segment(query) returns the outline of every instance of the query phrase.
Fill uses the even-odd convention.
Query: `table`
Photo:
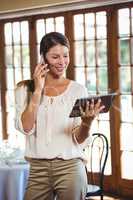
[[[27,164],[11,164],[9,165],[5,164],[1,164],[0,167],[0,200],[23,200],[24,192],[25,192],[25,188],[26,186],[29,173],[29,165]]]

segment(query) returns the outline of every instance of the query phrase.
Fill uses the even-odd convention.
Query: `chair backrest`
[[[95,196],[100,195],[103,191],[103,187],[104,173],[107,160],[109,151],[109,147],[107,138],[104,134],[100,133],[93,133],[92,135],[90,145],[89,143],[87,150],[86,148],[86,153],[88,156],[87,175],[88,173],[88,185],[90,186],[88,190],[92,190],[90,189],[94,190],[93,185],[98,185],[99,187],[99,191],[95,192]],[[94,191],[90,191],[90,194],[94,193],[92,192]],[[89,191],[88,192],[88,197],[89,195]]]

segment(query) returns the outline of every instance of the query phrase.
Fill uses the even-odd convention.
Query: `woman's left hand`
[[[82,121],[86,123],[88,123],[94,119],[105,107],[104,105],[101,105],[101,99],[98,99],[97,103],[95,104],[94,105],[94,100],[93,98],[90,104],[89,100],[86,105],[85,111],[83,111],[82,107],[80,107],[81,117]]]

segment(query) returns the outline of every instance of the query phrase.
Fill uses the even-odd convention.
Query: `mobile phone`
[[[40,64],[43,65],[46,63],[42,54],[41,53],[40,60]]]
[[[49,68],[50,65],[49,64],[46,58],[41,54],[40,60],[40,64],[45,65],[43,64],[48,64],[47,68]]]

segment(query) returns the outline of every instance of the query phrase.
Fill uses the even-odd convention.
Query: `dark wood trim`
[[[67,37],[70,43],[70,63],[67,69],[66,75],[69,79],[73,80],[75,79],[74,64],[74,37],[73,33],[74,35],[74,31],[73,16],[71,12],[68,15],[68,13],[63,16],[65,16],[64,20],[66,21],[64,21],[65,27],[65,34]]]
[[[118,44],[117,35],[118,29],[117,31],[118,26],[117,21],[117,11],[113,9],[108,12],[107,25],[108,23],[108,42],[107,46],[108,52],[108,80],[109,90],[113,91],[111,92],[116,92],[119,94],[119,75],[118,56]],[[121,173],[120,172],[120,140],[119,136],[120,132],[120,112],[119,110],[120,106],[119,95],[115,98],[115,100],[113,106],[110,112],[110,126],[111,150],[112,158],[111,156],[112,168],[112,175],[113,179],[112,180],[113,184],[113,188],[114,192],[118,192],[119,184],[119,180],[118,182]]]
[[[31,19],[30,21],[29,19],[29,38],[30,54],[30,61],[31,77],[32,77],[34,70],[35,67],[37,63],[37,50],[36,46],[37,48],[36,44],[37,46],[36,31],[36,21]]]
[[[5,61],[4,52],[4,25],[1,21],[0,24],[0,62],[1,72],[0,76],[1,84],[1,99],[2,115],[2,133],[3,139],[7,139],[8,138],[7,129],[7,119],[6,104],[6,70],[5,63],[4,59]]]

